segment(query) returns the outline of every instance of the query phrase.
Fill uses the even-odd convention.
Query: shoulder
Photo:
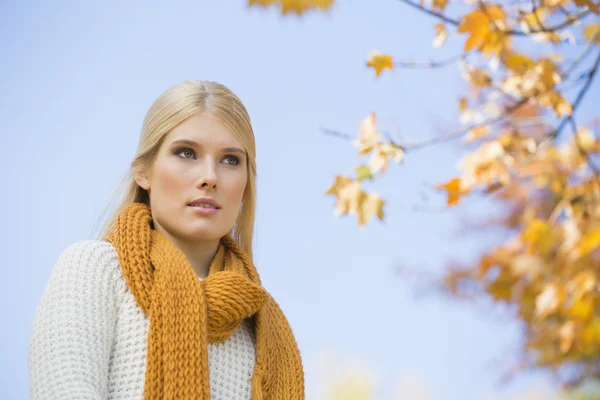
[[[60,252],[50,276],[49,283],[54,284],[60,283],[67,286],[76,287],[84,291],[88,290],[92,291],[99,290],[112,292],[112,294],[117,295],[125,290],[123,278],[116,249],[109,241],[92,239],[78,241],[70,244]]]

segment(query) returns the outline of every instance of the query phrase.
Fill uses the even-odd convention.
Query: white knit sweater
[[[123,277],[116,250],[110,242],[99,240],[84,240],[69,245],[60,255],[52,271],[35,314],[30,337],[28,359],[31,400],[76,399],[143,399],[149,319],[138,306]],[[208,344],[210,389],[211,399],[251,399],[251,379],[255,361],[255,337],[246,319],[235,332],[223,343]]]

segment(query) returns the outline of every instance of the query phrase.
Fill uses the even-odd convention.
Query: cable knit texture
[[[71,246],[62,254],[51,276],[35,316],[29,352],[31,398],[67,398],[224,399],[304,399],[304,383],[301,359],[295,340],[286,318],[275,301],[262,287],[257,273],[249,258],[230,236],[224,237],[212,262],[207,279],[199,280],[185,256],[170,241],[150,227],[151,215],[149,207],[135,202],[121,213],[114,231],[105,241],[82,241]]]

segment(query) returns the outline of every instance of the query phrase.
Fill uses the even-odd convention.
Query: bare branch
[[[515,104],[507,108],[502,114],[498,116],[456,131],[447,135],[436,137],[408,145],[399,145],[407,151],[429,146],[450,141],[463,136],[471,130],[480,127],[494,124],[504,119],[529,101],[531,97],[526,97]]]
[[[431,69],[444,67],[452,64],[459,60],[464,59],[468,56],[468,53],[464,53],[457,56],[452,57],[446,60],[440,61],[420,62],[413,62],[409,61],[403,62],[395,62],[394,65],[395,67],[408,68],[431,68]]]
[[[420,10],[420,11],[424,12],[441,19],[442,20],[453,25],[457,26],[461,23],[460,22],[459,20],[455,20],[442,14],[432,10],[427,9],[417,4],[416,4],[409,0],[400,0],[409,5]]]
[[[594,64],[594,65],[588,74],[587,80],[582,89],[575,100],[572,106],[572,111],[571,116],[573,115],[590,87],[597,72],[600,64],[600,52],[599,52]],[[570,117],[565,117],[561,122],[555,131],[550,134],[548,138],[552,139],[556,138],[560,133],[569,120]]]
[[[494,20],[490,18],[497,30],[506,35],[527,36],[537,33],[550,32],[555,32],[567,27],[589,15],[590,11],[588,9],[575,14],[569,14],[565,21],[557,25],[549,27],[544,27],[542,26],[538,29],[531,30],[527,32],[520,30],[506,30],[498,29]],[[443,14],[426,8],[409,0],[399,0],[423,12],[438,18],[445,22],[456,26],[460,25],[461,21],[454,19]],[[482,11],[486,13],[485,7],[481,7]],[[480,5],[484,5],[483,1],[479,1]]]

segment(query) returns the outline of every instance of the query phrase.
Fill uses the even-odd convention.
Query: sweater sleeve
[[[30,334],[28,353],[28,362],[30,386],[30,400],[77,399],[106,399],[107,395],[109,363],[119,303],[119,298],[116,288],[116,280],[120,271],[112,243],[98,240],[83,240],[70,245],[60,254],[47,283],[36,310]]]

